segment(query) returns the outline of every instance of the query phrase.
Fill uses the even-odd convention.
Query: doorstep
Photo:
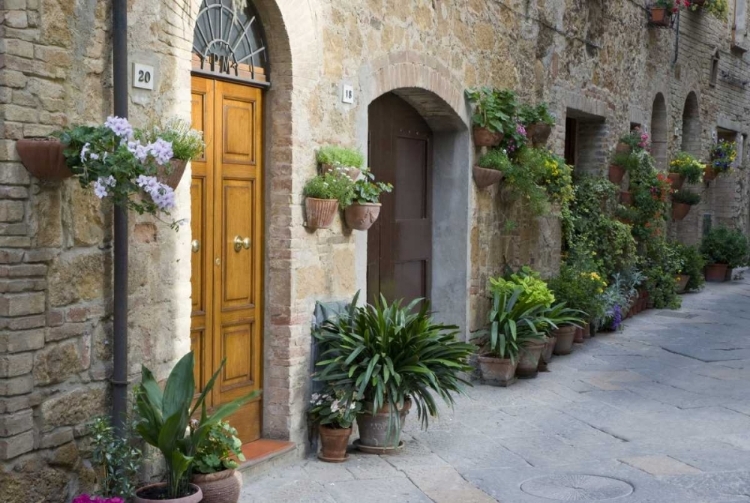
[[[252,475],[254,476],[297,459],[297,451],[296,446],[293,442],[267,439],[260,439],[242,446],[242,451],[246,460],[239,466],[238,470],[245,476]]]

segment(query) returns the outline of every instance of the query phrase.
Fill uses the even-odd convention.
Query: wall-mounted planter
[[[490,147],[499,145],[504,136],[503,133],[499,133],[488,130],[490,129],[475,126],[473,129],[474,142],[476,147]]]
[[[365,231],[369,229],[378,218],[381,208],[381,203],[353,203],[353,204],[345,208],[344,213],[346,223],[349,228],[356,230]]]
[[[650,24],[656,26],[670,26],[671,16],[667,8],[660,7],[650,7]]]
[[[172,159],[168,165],[159,166],[157,170],[157,180],[173,189],[176,189],[182,178],[187,164],[187,160],[176,159]]]
[[[527,129],[527,137],[530,138],[534,147],[542,146],[546,145],[551,134],[552,130],[552,126],[545,123],[541,122],[539,123],[531,124]]]
[[[328,229],[332,224],[338,209],[338,200],[334,199],[320,199],[308,197],[305,199],[306,219],[306,227],[313,229]]]
[[[685,179],[683,175],[678,173],[668,173],[668,179],[670,180],[671,186],[673,190],[680,190],[684,183]]]
[[[504,175],[501,171],[493,169],[484,168],[477,166],[473,166],[473,178],[478,188],[482,189],[498,183],[502,180]]]
[[[16,148],[23,164],[30,173],[35,177],[41,180],[60,180],[71,177],[73,174],[67,165],[64,155],[64,146],[58,139],[52,138],[28,138],[17,141]]]
[[[620,203],[626,206],[632,206],[632,194],[628,191],[621,191],[620,194]]]
[[[707,164],[704,173],[704,180],[705,182],[709,182],[715,180],[718,174],[717,172],[711,165]]]
[[[345,167],[340,170],[353,181],[356,181],[359,177],[361,173],[361,170],[355,167]],[[336,167],[330,164],[321,164],[321,174],[332,173],[336,173]]]
[[[684,219],[688,214],[690,212],[691,206],[685,203],[673,202],[672,205],[672,219],[675,221],[680,221]]]
[[[610,165],[608,173],[609,180],[614,184],[619,185],[622,181],[624,177],[625,173],[625,168],[620,166]]]

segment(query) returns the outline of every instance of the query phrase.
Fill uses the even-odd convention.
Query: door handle
[[[249,249],[251,245],[251,238],[247,237],[243,239],[240,235],[236,235],[233,241],[234,247],[235,252],[240,252],[242,248]]]
[[[196,239],[191,242],[191,249],[193,253],[197,253],[200,249],[200,241]]]

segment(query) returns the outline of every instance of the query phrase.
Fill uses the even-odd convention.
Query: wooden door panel
[[[226,94],[222,94],[222,127],[223,131],[222,142],[222,163],[227,164],[233,163],[256,164],[257,160],[257,146],[255,130],[259,117],[256,110],[256,92],[248,96],[235,95],[236,90],[231,88],[232,84],[222,83],[221,90]],[[235,134],[236,131],[241,131],[246,134]]]
[[[394,192],[395,200],[394,217],[396,221],[403,220],[429,219],[427,189],[428,184],[427,175],[427,144],[426,140],[404,137],[397,137],[396,142],[396,159],[395,186],[407,189]]]
[[[254,274],[254,232],[255,184],[254,180],[224,180],[223,205],[224,218],[222,243],[224,260],[222,288],[222,311],[233,309],[244,309],[253,308],[255,303],[256,281]],[[239,238],[243,242],[240,248],[236,249],[234,242],[235,238]],[[249,248],[245,248],[244,240],[249,238]]]
[[[428,269],[426,260],[416,260],[415,261],[396,263],[394,266],[394,277],[399,278],[394,286],[395,290],[394,295],[398,298],[408,299],[411,300],[417,298],[424,297],[424,293],[427,288],[427,279],[426,274]]]
[[[191,187],[191,226],[192,238],[198,249],[193,248],[191,261],[192,309],[193,316],[205,315],[207,295],[205,284],[207,261],[205,247],[207,241],[205,219],[206,221],[206,201],[207,193],[205,176],[192,176]]]

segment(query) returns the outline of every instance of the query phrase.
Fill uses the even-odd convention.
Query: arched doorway
[[[683,113],[681,150],[689,153],[699,158],[701,157],[701,131],[700,114],[698,100],[695,92],[690,92],[687,97],[685,103]]]
[[[666,102],[662,93],[657,93],[653,103],[650,131],[651,131],[651,152],[656,163],[656,167],[661,170],[666,170],[668,167],[668,136],[667,113]]]
[[[191,263],[192,278],[191,348],[196,356],[195,380],[199,391],[225,361],[206,404],[215,407],[255,390],[262,391],[263,333],[263,297],[262,293],[264,236],[263,213],[263,152],[262,147],[264,88],[268,86],[268,63],[261,23],[252,6],[241,12],[235,12],[231,0],[203,0],[195,25],[193,47],[192,102],[193,127],[203,131],[206,148],[203,156],[192,163],[191,203],[192,258]],[[239,410],[230,420],[244,443],[257,440],[262,434],[262,395]]]

